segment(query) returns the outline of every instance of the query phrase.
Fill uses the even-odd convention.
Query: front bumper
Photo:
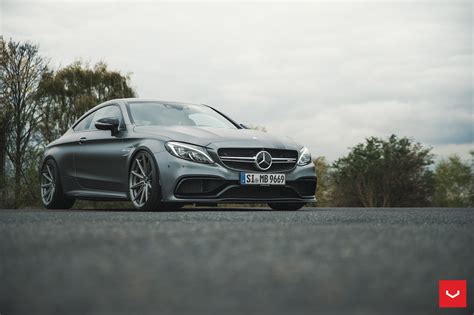
[[[229,169],[217,163],[210,165],[196,163],[177,158],[171,155],[166,150],[155,154],[160,174],[160,182],[162,193],[162,201],[167,202],[204,203],[227,202],[309,202],[314,201],[317,181],[313,164],[298,166],[291,171],[285,172],[286,178],[286,186],[241,186],[239,182],[240,171]]]

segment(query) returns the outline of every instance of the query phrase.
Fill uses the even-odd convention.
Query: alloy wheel
[[[44,204],[49,204],[52,200],[54,195],[55,189],[55,178],[53,170],[51,165],[47,163],[45,163],[41,175],[41,196]]]
[[[147,155],[143,153],[139,153],[134,159],[131,167],[129,181],[129,189],[131,200],[134,205],[139,208],[143,207],[146,204],[152,193],[152,181],[153,171],[152,162]]]

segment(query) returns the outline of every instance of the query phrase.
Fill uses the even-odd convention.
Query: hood
[[[178,126],[167,127],[155,126],[138,126],[134,128],[135,132],[153,135],[171,140],[194,144],[202,146],[215,147],[255,147],[298,150],[301,146],[290,138],[273,136],[270,134],[254,130],[246,129],[232,129],[204,127]]]

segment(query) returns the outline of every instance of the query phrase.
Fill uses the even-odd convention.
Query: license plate
[[[285,185],[286,180],[285,175],[286,174],[275,174],[249,173],[241,172],[240,175],[240,184],[243,185]]]

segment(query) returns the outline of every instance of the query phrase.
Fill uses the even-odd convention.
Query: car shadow
[[[91,208],[73,209],[69,209],[75,211],[87,211],[110,212],[126,212],[149,213],[156,213],[191,212],[275,212],[271,208],[259,207],[185,207],[187,208],[175,209],[165,209],[154,211],[147,211],[137,210],[133,208],[116,209],[98,208]]]

